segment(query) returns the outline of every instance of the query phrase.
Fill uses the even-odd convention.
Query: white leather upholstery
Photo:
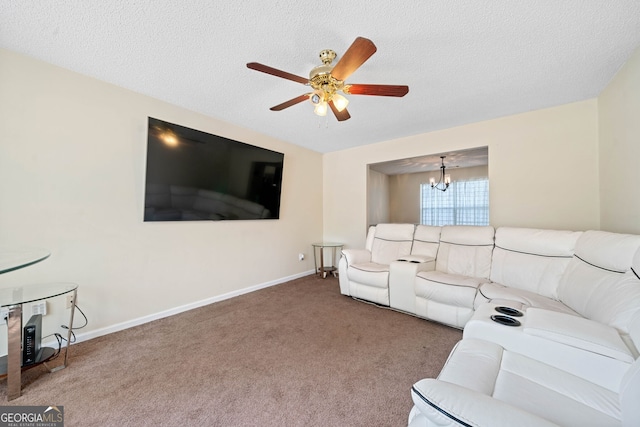
[[[630,366],[629,360],[625,357],[621,360],[585,348],[590,339],[595,343],[606,343],[611,340],[621,353],[626,353],[621,345],[622,337],[612,338],[611,333],[614,329],[605,325],[600,325],[602,329],[598,332],[589,330],[587,324],[592,321],[576,316],[538,309],[539,316],[529,317],[531,308],[524,310],[524,316],[516,318],[521,322],[521,326],[505,326],[493,321],[490,316],[499,314],[493,302],[479,306],[470,321],[464,326],[463,339],[477,339],[491,342],[499,345],[507,350],[519,353],[613,391],[618,390],[623,378]],[[585,327],[569,326],[572,319],[585,321]],[[545,322],[544,314],[550,314],[558,329],[548,325],[553,321]],[[581,347],[568,340],[574,339],[579,343],[579,334],[583,334],[584,343]],[[560,330],[566,334],[566,339],[561,339]],[[587,331],[591,336],[584,336]],[[633,352],[627,347],[629,354]],[[550,339],[555,334],[555,339]]]
[[[414,289],[415,276],[422,271],[433,271],[435,268],[435,258],[428,257],[423,255],[409,255],[411,256],[401,258],[401,260],[390,263],[389,289],[390,306],[396,309],[408,312],[414,314],[417,312],[416,305],[416,297]]]
[[[411,255],[418,256],[424,256],[430,258],[436,259],[438,253],[441,231],[441,227],[437,226],[417,225],[414,232],[413,243],[411,251]]]
[[[622,426],[627,427],[636,426],[640,425],[640,358],[634,362],[634,363],[625,376],[625,377],[620,388],[620,404],[622,411]]]
[[[465,338],[456,345],[437,380],[429,379],[419,381],[412,387],[412,397],[415,407],[411,421],[416,425],[453,425],[451,418],[458,419],[469,425],[485,425],[489,426],[512,425],[610,426],[620,426],[623,420],[637,422],[635,408],[631,408],[631,414],[623,413],[636,395],[640,375],[635,370],[637,366],[630,370],[619,393],[604,388],[578,377],[515,352],[509,351],[496,344],[485,341]]]
[[[491,281],[500,284],[505,284],[511,289],[519,289],[532,292],[550,298],[557,299],[557,288],[562,275],[573,256],[575,245],[582,232],[501,227],[496,230],[495,243],[491,268]]]
[[[469,319],[473,313],[478,286],[486,280],[477,278],[434,271],[420,271],[415,277],[415,294],[416,314],[420,316],[456,327],[462,327]]]
[[[441,231],[440,242],[436,264],[436,270],[451,274],[488,279],[490,275],[491,265],[491,257],[493,249],[495,229],[490,226],[483,227],[471,226],[444,226]]]
[[[561,302],[530,291],[514,288],[494,283],[482,283],[479,288],[474,305],[477,309],[481,304],[488,302],[494,303],[499,300],[506,301],[514,301],[526,306],[546,309],[574,315],[579,314]]]
[[[482,425],[640,426],[640,278],[640,236],[594,231],[579,232],[514,228],[500,228],[494,232],[491,227],[441,227],[435,262],[418,253],[418,227],[414,232],[412,252],[402,257],[408,261],[393,261],[390,265],[389,288],[391,305],[430,319],[464,329],[463,340],[455,347],[438,378],[418,381],[412,389],[413,408],[408,419],[410,426]],[[497,304],[521,309],[520,326],[503,326],[490,318],[497,314]],[[436,229],[423,229],[424,234],[436,233]],[[349,254],[350,260],[356,260],[356,254]],[[434,243],[423,250],[437,248]],[[353,272],[352,277],[363,279]]]
[[[371,261],[383,265],[388,265],[402,256],[410,254],[413,242],[413,236],[415,228],[413,224],[380,224],[376,226],[371,252],[372,256]]]
[[[636,292],[640,287],[640,279],[633,272],[640,268],[640,249],[634,252],[632,268],[616,281],[597,278],[615,294],[614,301],[632,301],[622,311],[621,320],[629,334],[620,335],[618,329],[601,322],[558,312],[529,307],[519,319],[523,325],[516,327],[503,326],[489,320],[496,304],[482,304],[465,327],[463,340],[455,347],[437,380],[428,379],[417,382],[411,391],[414,404],[409,420],[411,426],[457,425],[444,413],[448,413],[470,425],[507,425],[503,415],[516,409],[524,411],[528,415],[514,424],[540,423],[529,416],[539,416],[560,426],[620,426],[627,427],[640,425],[640,363],[636,343],[640,343],[640,312],[633,310]],[[616,241],[606,236],[608,243]],[[457,385],[458,389],[452,388],[450,383]],[[498,358],[500,366],[496,368]]]
[[[576,316],[571,316],[552,311],[533,308],[528,308],[526,312],[526,322],[524,328],[524,333],[543,338],[607,357],[630,363],[634,361],[633,355],[615,328],[599,322]]]
[[[444,226],[441,231],[435,271],[424,271],[418,272],[415,278],[415,314],[456,327],[461,327],[472,317],[477,290],[480,284],[488,281],[491,265],[491,254],[493,247],[494,227],[450,226]]]
[[[640,290],[634,284],[633,278],[624,274],[630,271],[634,256],[640,248],[640,236],[599,231],[585,231],[579,239],[576,246],[575,253],[560,281],[558,296],[561,301],[584,317],[617,327],[621,331],[628,331],[628,323],[635,312],[640,309]]]
[[[367,243],[372,248],[356,251],[345,249],[339,264],[339,276],[341,292],[348,295],[388,306],[390,302],[389,293],[389,278],[390,264],[399,258],[410,254],[413,243],[413,237],[415,228],[414,224],[380,224],[370,228],[367,238]]]

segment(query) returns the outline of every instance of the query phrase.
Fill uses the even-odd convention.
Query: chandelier
[[[440,173],[440,178],[436,184],[435,178],[431,177],[430,180],[430,185],[432,189],[436,189],[445,192],[450,185],[451,179],[449,174],[445,174],[445,170],[444,159],[447,156],[440,156],[441,160]]]

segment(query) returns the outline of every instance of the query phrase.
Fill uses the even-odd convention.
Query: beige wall
[[[429,183],[429,179],[433,177],[438,181],[440,170],[433,172],[428,172],[394,175],[389,177],[389,222],[396,223],[409,223],[420,224],[420,188],[422,183]],[[452,181],[488,177],[488,170],[487,166],[476,166],[478,167],[460,168],[447,168],[446,173],[450,174]]]
[[[616,232],[640,234],[640,47],[633,55],[598,98],[599,114],[601,220],[602,229]]]
[[[326,154],[324,161],[324,234],[332,239],[344,242],[347,247],[363,247],[366,230],[367,202],[366,198],[367,164],[435,153],[487,146],[489,150],[490,207],[491,223],[495,226],[514,226],[580,230],[599,228],[597,100],[584,101],[497,119]]]
[[[392,222],[390,219],[390,182],[391,180],[389,176],[379,172],[369,169],[369,173],[367,190],[368,200],[367,198],[368,214],[368,225],[374,225],[380,223],[385,223]]]
[[[70,281],[80,284],[78,302],[89,318],[89,326],[80,332],[91,335],[141,318],[248,288],[270,284],[314,271],[310,242],[322,240],[322,158],[321,154],[182,109],[157,100],[0,49],[0,245],[20,245],[44,247],[53,252],[49,259],[37,265],[0,276],[0,286],[33,282]],[[147,126],[147,115],[285,153],[280,220],[164,223],[142,222]],[[305,261],[298,261],[299,251],[308,254]]]

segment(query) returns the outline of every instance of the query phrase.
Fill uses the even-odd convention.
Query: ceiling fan
[[[349,101],[338,92],[351,95],[365,95],[402,97],[408,93],[408,86],[402,85],[356,84],[346,84],[345,80],[376,52],[377,48],[371,40],[358,36],[334,67],[332,63],[337,55],[333,50],[327,49],[321,51],[319,56],[323,64],[312,69],[308,79],[255,62],[247,63],[248,68],[303,84],[311,87],[313,91],[294,98],[270,108],[273,111],[279,111],[307,100],[316,106],[314,111],[317,115],[325,116],[329,107],[339,122],[349,119],[350,115],[346,108]]]

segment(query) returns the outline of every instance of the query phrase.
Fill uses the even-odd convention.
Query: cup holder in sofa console
[[[495,308],[496,311],[500,313],[508,316],[519,317],[523,316],[523,313],[515,308],[503,306],[499,306]]]
[[[521,324],[519,321],[510,317],[502,315],[492,315],[491,318],[494,321],[503,325],[512,326],[520,326]]]

